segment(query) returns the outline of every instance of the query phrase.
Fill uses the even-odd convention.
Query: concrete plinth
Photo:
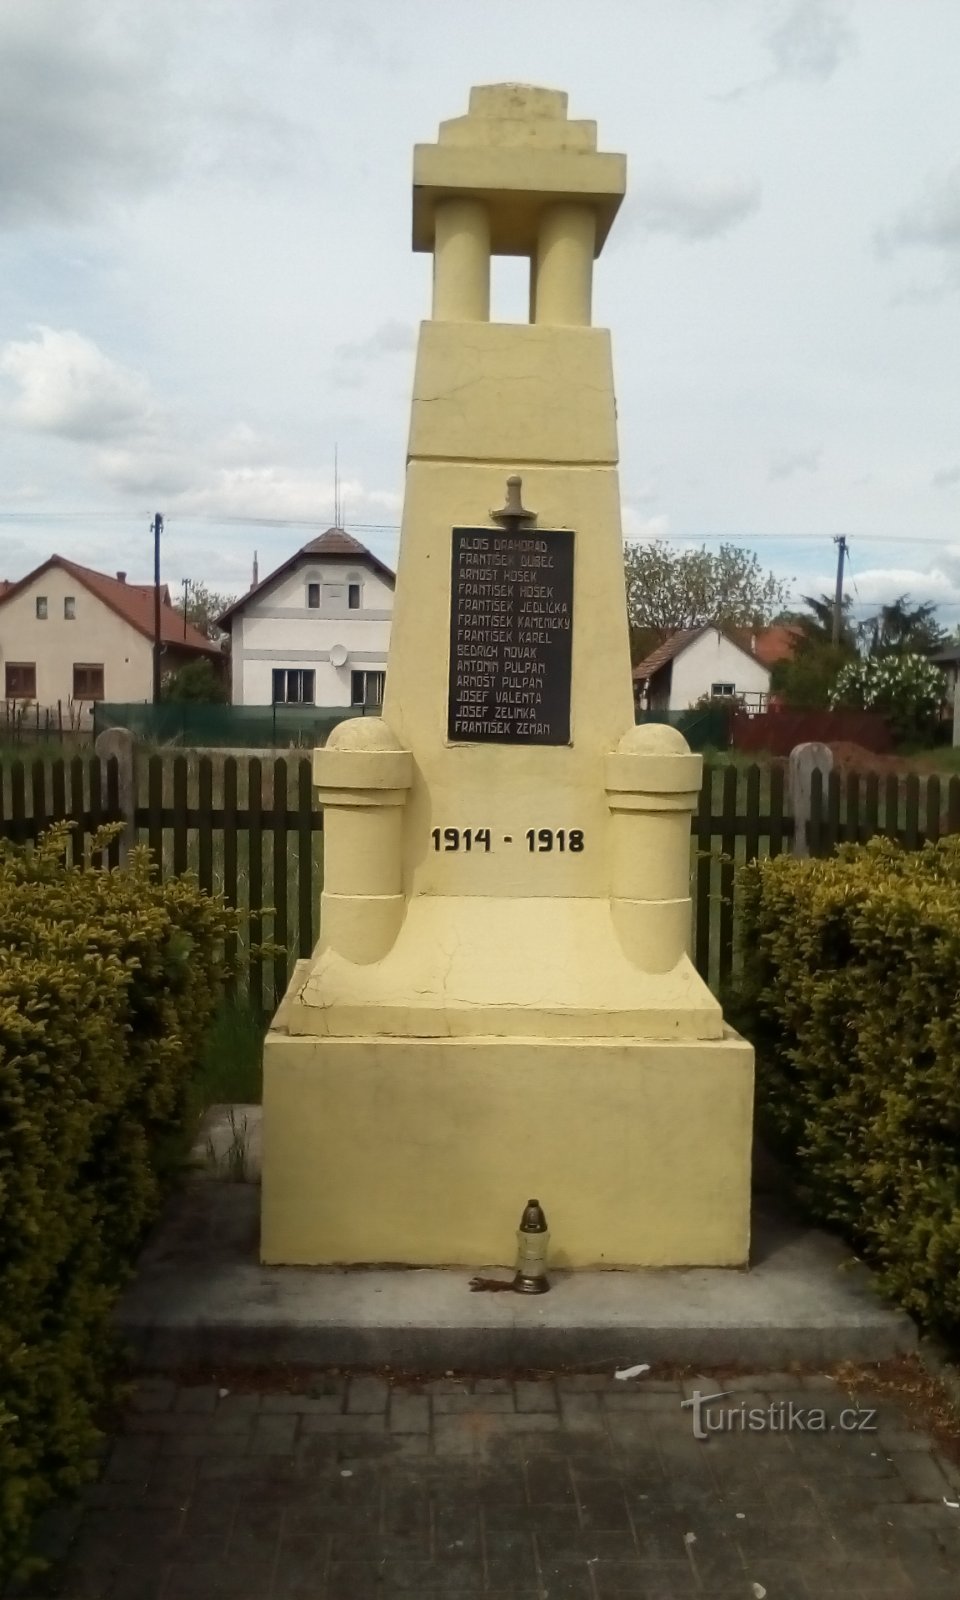
[[[263,1260],[284,1264],[392,1263],[475,1266],[512,1259],[517,1223],[527,1197],[538,1196],[551,1226],[551,1263],[557,1267],[695,1265],[743,1265],[748,1256],[752,1049],[728,1028],[720,1040],[672,1042],[639,1040],[427,1039],[335,1040],[271,1033],[265,1052]]]
[[[708,1268],[658,1271],[552,1273],[552,1292],[538,1297],[469,1292],[469,1272],[450,1270],[315,1269],[262,1266],[258,1259],[259,1188],[202,1179],[174,1196],[118,1309],[118,1328],[140,1365],[170,1370],[187,1367],[278,1364],[391,1367],[416,1372],[542,1370],[640,1362],[696,1363],[707,1371],[723,1363],[768,1371],[794,1362],[879,1361],[916,1347],[916,1331],[908,1316],[883,1304],[867,1271],[853,1263],[843,1244],[793,1218],[769,1194],[756,1200],[750,1273]]]

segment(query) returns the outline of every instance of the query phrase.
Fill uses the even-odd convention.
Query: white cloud
[[[946,173],[936,178],[929,178],[922,194],[891,223],[880,230],[876,238],[881,251],[886,252],[906,246],[920,246],[951,253],[960,252],[960,158]]]
[[[411,325],[395,320],[387,320],[379,325],[368,338],[359,341],[341,343],[335,346],[335,355],[346,360],[365,362],[376,359],[383,355],[410,351],[416,347],[416,331]]]
[[[210,470],[191,488],[174,493],[171,506],[180,513],[222,517],[249,517],[302,520],[328,523],[333,521],[334,491],[332,475],[271,465],[224,468]],[[340,496],[346,521],[398,521],[402,497],[391,491],[369,490],[357,479],[343,479],[340,484]]]
[[[75,220],[97,210],[105,197],[140,192],[168,176],[176,164],[176,123],[152,27],[124,28],[116,7],[107,0],[72,0],[68,12],[55,0],[6,0],[0,12],[0,223],[19,224],[42,220]]]
[[[717,238],[742,222],[759,209],[762,188],[757,180],[746,178],[681,179],[660,170],[640,178],[633,186],[625,207],[625,220],[648,234],[663,234],[694,242]]]
[[[624,537],[632,541],[647,543],[666,538],[670,531],[670,518],[664,513],[647,516],[625,501],[622,506],[622,525]]]
[[[6,417],[20,427],[76,441],[104,440],[149,431],[157,425],[160,415],[146,378],[105,355],[94,342],[73,330],[57,330],[41,325],[30,340],[9,342],[0,349],[0,373],[12,382],[16,391],[5,407]]]
[[[783,0],[775,9],[774,19],[763,31],[763,44],[772,61],[772,72],[715,97],[722,101],[735,101],[783,83],[823,83],[830,79],[856,48],[856,37],[847,20],[847,6],[835,0]]]
[[[938,488],[948,488],[960,485],[960,463],[952,466],[938,470],[933,475],[931,481],[932,486]]]
[[[845,9],[830,0],[792,0],[766,34],[766,43],[773,60],[775,79],[795,81],[823,82],[830,78],[855,47],[855,36],[846,19]]]
[[[767,478],[771,481],[779,481],[793,476],[798,473],[811,473],[818,470],[822,453],[822,446],[809,448],[779,451],[770,458]]]

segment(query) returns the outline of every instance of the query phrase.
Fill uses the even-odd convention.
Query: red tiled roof
[[[324,533],[309,541],[277,568],[228,607],[217,620],[221,627],[254,596],[265,590],[284,574],[303,560],[318,556],[326,558],[347,558],[357,561],[366,561],[391,583],[395,583],[395,573],[361,543],[343,530],[338,528],[329,528]]]
[[[675,658],[689,644],[706,631],[704,626],[679,630],[663,642],[633,669],[633,681],[644,681],[652,677],[657,671]]]
[[[764,665],[771,667],[781,661],[791,659],[804,635],[802,628],[796,624],[774,624],[764,629],[759,630],[750,636],[748,644],[752,654]]]
[[[20,580],[0,591],[0,606],[47,569],[56,566],[67,572],[137,631],[152,640],[154,636],[154,589],[152,585],[132,584],[54,555]],[[165,584],[161,589],[161,642],[184,649],[220,655],[219,648],[188,622],[185,627],[183,614],[172,607]]]

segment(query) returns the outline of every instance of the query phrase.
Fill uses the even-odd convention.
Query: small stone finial
[[[519,474],[513,474],[506,479],[506,503],[501,509],[491,511],[490,515],[492,520],[499,522],[502,526],[515,531],[523,524],[535,522],[537,514],[524,508],[521,495],[522,479]]]

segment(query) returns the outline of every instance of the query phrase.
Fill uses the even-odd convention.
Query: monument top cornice
[[[468,114],[441,122],[437,142],[414,147],[413,250],[432,253],[435,245],[435,210],[438,203],[452,198],[481,200],[489,212],[491,251],[503,255],[531,255],[536,246],[540,214],[545,206],[565,202],[587,205],[596,217],[595,254],[599,254],[626,190],[626,156],[598,151],[596,122],[568,119],[566,93],[529,85],[509,83],[474,87],[470,93]]]

